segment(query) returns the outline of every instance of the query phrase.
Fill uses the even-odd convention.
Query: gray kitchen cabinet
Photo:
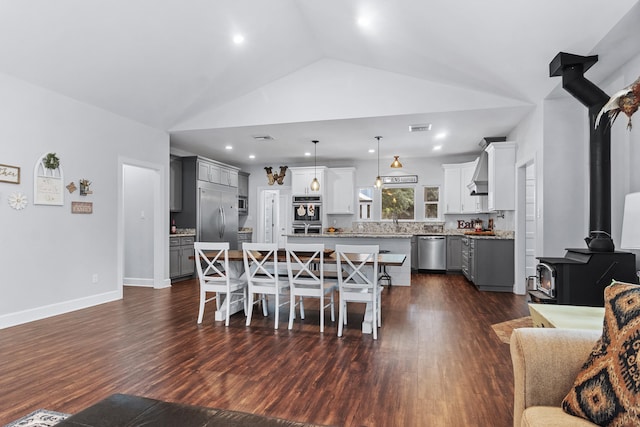
[[[447,236],[447,271],[462,271],[462,236],[456,235]]]
[[[414,270],[418,270],[419,268],[418,242],[418,236],[414,235],[411,239],[411,269]]]
[[[170,163],[170,212],[178,212],[182,210],[182,162],[181,157],[171,156]]]
[[[213,161],[200,158],[197,159],[197,180],[223,185],[231,187],[238,187],[238,170]]]
[[[469,267],[469,261],[470,243],[471,239],[465,236],[461,238],[461,268],[463,275],[468,279],[466,280],[471,280],[471,277]]]
[[[238,173],[238,196],[241,197],[248,197],[249,195],[249,176],[250,174],[246,172],[241,171],[239,172]]]
[[[192,276],[195,270],[195,264],[194,260],[189,258],[194,256],[194,236],[172,236],[170,239],[170,278],[172,279],[182,277],[188,278],[188,277]]]
[[[514,239],[476,238],[468,238],[468,274],[464,274],[480,291],[512,292],[514,284]],[[464,249],[462,253],[464,257]]]

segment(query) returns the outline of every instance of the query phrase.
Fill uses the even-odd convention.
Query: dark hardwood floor
[[[125,288],[123,300],[23,325],[0,330],[0,426],[41,407],[73,414],[113,393],[129,393],[174,402],[237,410],[301,421],[341,426],[512,426],[513,377],[508,345],[500,342],[490,325],[529,314],[524,295],[479,292],[460,275],[414,274],[411,287],[394,287],[383,291],[382,324],[377,342],[360,331],[363,310],[351,309],[345,336],[339,339],[327,314],[325,334],[319,334],[317,306],[307,300],[305,321],[298,320],[292,331],[287,330],[288,307],[282,307],[279,329],[273,330],[273,312],[266,320],[256,306],[251,327],[245,327],[242,314],[232,315],[230,327],[213,320],[213,304],[205,313],[205,323],[197,325],[198,283],[193,280],[175,284],[169,289]]]

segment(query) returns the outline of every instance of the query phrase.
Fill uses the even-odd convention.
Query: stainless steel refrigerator
[[[237,189],[221,185],[199,182],[198,185],[198,204],[197,227],[198,241],[205,242],[229,242],[231,249],[237,249],[238,218],[237,195]]]

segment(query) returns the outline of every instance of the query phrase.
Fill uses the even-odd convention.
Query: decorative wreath
[[[59,159],[56,155],[56,153],[49,153],[45,156],[44,160],[44,164],[45,168],[50,169],[56,169],[58,168],[60,164],[60,160]]]

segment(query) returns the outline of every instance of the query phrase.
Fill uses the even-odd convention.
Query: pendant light
[[[378,147],[377,151],[378,155],[378,159],[377,168],[378,171],[377,176],[375,182],[375,186],[377,189],[381,189],[382,185],[382,181],[380,175],[379,169],[380,161],[380,142],[381,136],[376,136],[375,138],[377,139]]]
[[[403,167],[399,160],[399,156],[394,156],[394,160],[390,166],[392,168],[401,168]]]
[[[319,191],[320,187],[320,184],[317,178],[317,153],[316,149],[317,143],[320,141],[314,140],[313,139],[314,149],[314,177],[311,183],[310,188],[312,191]]]

